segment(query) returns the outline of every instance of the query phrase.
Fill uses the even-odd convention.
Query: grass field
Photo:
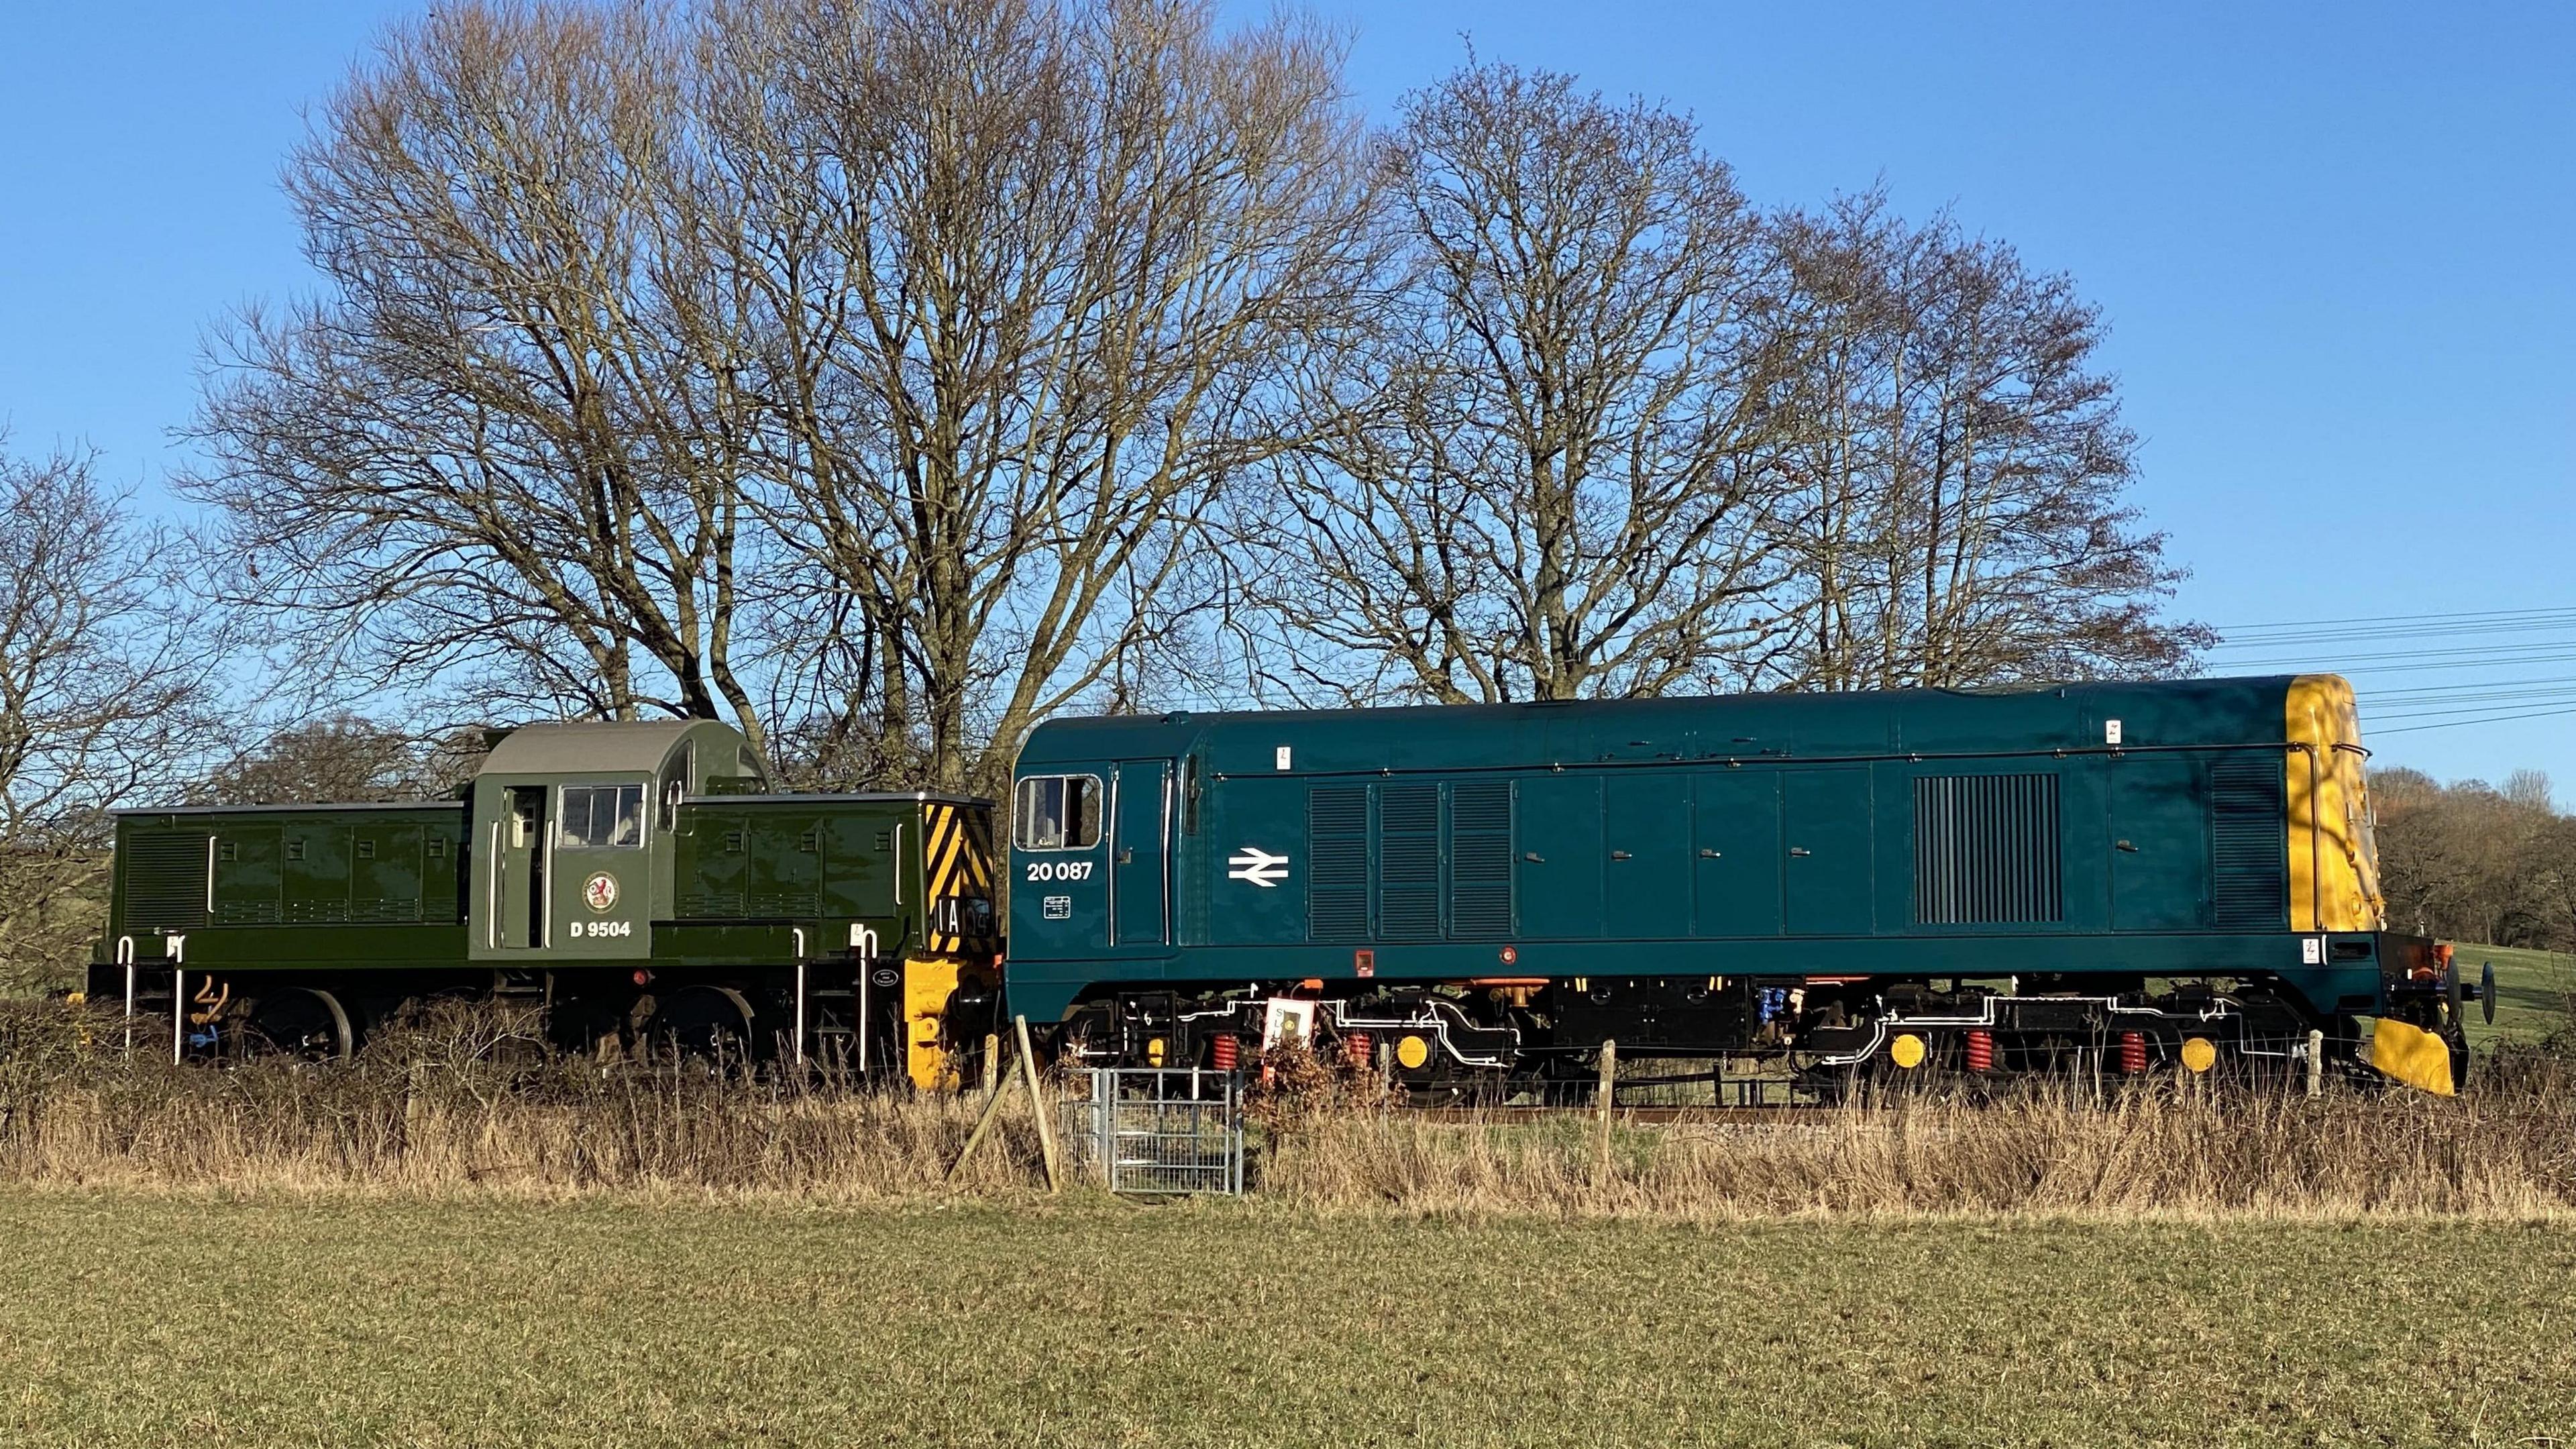
[[[2357,1443],[2548,1443],[2576,1438],[2576,1368],[2568,1351],[2576,1235],[2563,1228],[2386,1221],[2355,1225],[1824,1221],[1721,1227],[1309,1215],[1253,1204],[875,1210],[599,1201],[556,1205],[338,1197],[272,1201],[1,1189],[0,1440],[27,1445],[743,1445],[936,1444],[1413,1445]]]
[[[2455,961],[2464,980],[2476,982],[2483,964],[2492,962],[2496,968],[2498,988],[2497,1014],[2492,1027],[2486,1024],[2478,1007],[2468,1009],[2468,1029],[2473,1045],[2483,1050],[2502,1040],[2534,1042],[2569,1027],[2571,1003],[2576,1003],[2576,957],[2550,952],[2460,944],[2455,947]]]

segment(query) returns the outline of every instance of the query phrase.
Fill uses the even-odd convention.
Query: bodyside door
[[[1686,778],[1672,774],[1622,771],[1603,780],[1605,927],[1619,938],[1678,939],[1691,934],[1693,886],[1692,798]]]
[[[1593,939],[1601,935],[1603,919],[1604,854],[1601,780],[1596,775],[1554,774],[1521,778],[1514,785],[1516,935],[1532,939]]]
[[[1869,772],[1860,766],[1785,770],[1781,775],[1784,830],[1785,921],[1789,935],[1861,935],[1871,933],[1873,920],[1873,879],[1871,789]]]
[[[1706,937],[1776,937],[1781,931],[1784,845],[1781,834],[1779,773],[1768,769],[1729,769],[1699,773],[1693,782],[1695,935]]]
[[[2118,931],[2185,931],[2205,928],[2210,921],[2210,809],[2205,762],[2189,754],[2142,753],[2121,756],[2110,761],[2112,928]]]

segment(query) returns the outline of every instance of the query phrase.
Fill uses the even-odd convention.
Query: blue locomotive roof
[[[1020,772],[1119,758],[1173,757],[1196,749],[1215,773],[1314,773],[1457,769],[1653,759],[1845,758],[2101,747],[2109,720],[2120,721],[2119,744],[2129,747],[2281,743],[2287,734],[2285,707],[2295,675],[2151,682],[2110,682],[2007,689],[1764,694],[1306,711],[1186,713],[1055,720],[1034,729],[1019,757]]]

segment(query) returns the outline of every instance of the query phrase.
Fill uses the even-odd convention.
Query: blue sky
[[[2497,714],[2576,705],[2576,81],[2576,5],[1381,4],[1320,0],[1309,8],[1349,30],[1357,98],[1376,114],[1465,54],[1572,70],[1605,91],[1662,98],[1691,111],[1758,201],[1800,204],[1881,181],[1909,214],[1951,205],[1965,226],[2012,242],[2038,267],[2069,271],[2105,310],[2130,421],[2146,438],[2137,504],[2193,573],[2178,608],[2219,626],[2473,611],[2569,609],[2514,633],[2479,628],[2222,651],[2218,666],[2358,663],[2364,690],[2483,689]],[[282,155],[377,24],[411,5],[295,3],[22,6],[0,56],[0,408],[21,451],[83,441],[101,449],[107,474],[149,494],[185,454],[166,434],[190,413],[199,338],[232,305],[296,292],[306,281],[275,178]],[[2576,714],[2377,735],[2378,758],[2452,777],[2542,766],[2576,803]]]

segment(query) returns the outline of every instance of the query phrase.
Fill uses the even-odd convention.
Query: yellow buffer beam
[[[2381,1018],[2373,1029],[2371,1056],[2373,1067],[2398,1081],[2442,1097],[2455,1095],[2450,1046],[2438,1034],[2401,1022]]]

